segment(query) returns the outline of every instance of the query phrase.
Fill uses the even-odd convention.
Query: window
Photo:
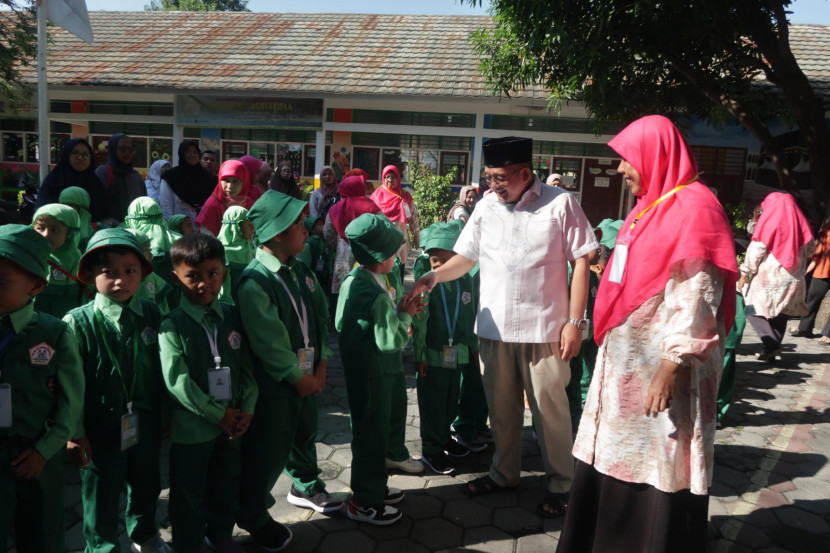
[[[451,182],[452,185],[465,185],[468,181],[467,177],[468,171],[468,154],[461,152],[442,152],[440,156],[440,175],[447,175],[454,167],[456,171],[455,176]]]
[[[367,172],[369,176],[369,180],[380,180],[380,148],[353,147],[353,162],[352,167],[361,169]]]
[[[38,135],[34,133],[12,132],[7,132],[2,134],[2,161],[9,162],[34,163],[38,163]]]

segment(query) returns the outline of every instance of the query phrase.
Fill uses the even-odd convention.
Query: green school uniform
[[[420,429],[423,453],[430,455],[441,454],[450,437],[450,427],[457,415],[460,390],[460,371],[472,362],[471,353],[478,353],[478,339],[474,332],[477,304],[473,280],[468,274],[456,280],[439,284],[430,294],[424,312],[413,320],[413,356],[415,362],[427,362],[428,368],[426,376],[417,375],[416,379],[421,425]],[[453,326],[453,347],[457,348],[457,363],[455,367],[444,368],[444,347],[449,346],[450,326]]]
[[[177,551],[196,551],[206,536],[215,544],[231,537],[235,520],[233,509],[239,478],[239,440],[230,440],[218,426],[224,415],[226,407],[237,408],[246,413],[253,413],[258,389],[251,370],[251,357],[238,308],[215,300],[207,307],[196,305],[183,296],[179,307],[163,318],[159,338],[162,371],[167,388],[172,397],[172,412],[170,466],[170,518],[173,529],[173,544]],[[232,400],[216,400],[209,392],[208,371],[215,367],[211,343],[206,328],[216,332],[215,345],[223,367],[230,367]]]
[[[249,219],[249,211],[241,206],[231,206],[226,210],[222,220],[222,225],[217,237],[223,245],[225,250],[228,275],[223,285],[219,300],[234,304],[233,293],[241,278],[242,274],[255,253],[255,249],[250,241],[245,239],[239,224]]]
[[[389,286],[382,275],[376,275],[358,266],[348,274],[341,287],[334,325],[340,333],[340,348],[349,402],[353,436],[351,447],[353,455],[351,485],[356,501],[362,505],[375,506],[382,504],[386,493],[387,475],[385,459],[403,460],[409,457],[403,444],[402,428],[406,418],[406,394],[402,358],[402,351],[410,339],[406,333],[413,319],[405,312],[397,313],[396,302],[401,296],[400,284],[395,271],[388,274],[394,298],[390,297]],[[403,451],[389,451],[403,447]],[[382,284],[375,277],[380,277]]]
[[[142,543],[157,534],[156,505],[160,491],[160,449],[162,425],[163,390],[158,345],[158,331],[161,320],[160,310],[154,302],[133,297],[125,306],[113,301],[98,293],[92,302],[69,312],[65,318],[76,338],[84,364],[85,388],[85,405],[83,417],[76,431],[76,436],[89,438],[93,454],[90,469],[81,471],[82,494],[84,506],[84,533],[87,543],[87,552],[119,551],[118,528],[119,498],[126,485],[128,500],[126,515],[127,532],[134,543]],[[121,452],[121,418],[128,410],[130,400],[133,413],[138,413],[138,444]]]
[[[327,308],[325,295],[310,268],[292,257],[286,264],[259,248],[254,258],[243,273],[235,296],[254,358],[254,376],[260,389],[251,426],[242,440],[242,474],[239,493],[238,524],[250,532],[258,530],[271,519],[267,510],[273,503],[269,492],[284,469],[299,490],[309,496],[326,489],[319,477],[315,443],[317,432],[317,397],[313,395],[303,398],[298,395],[294,385],[303,375],[298,363],[297,351],[305,345],[299,318],[294,308],[295,303],[301,314],[304,303],[308,322],[309,346],[314,348],[314,368],[322,360],[327,360],[332,352],[328,345]]]
[[[71,436],[83,406],[83,378],[77,346],[65,323],[53,317],[36,312],[31,301],[24,307],[0,318],[0,383],[11,386],[12,426],[0,430],[0,549],[5,552],[13,524],[15,528],[16,550],[22,553],[63,552],[64,484],[63,457],[60,453]],[[32,445],[47,462],[38,478],[31,480],[19,480],[11,476],[10,463]],[[56,377],[56,392],[49,392],[48,382],[51,377]]]
[[[725,415],[732,401],[734,394],[735,373],[736,361],[736,349],[741,344],[743,332],[746,325],[746,313],[745,302],[742,294],[738,293],[737,297],[735,319],[734,323],[725,341],[725,348],[723,370],[717,395],[717,421],[720,422]]]
[[[332,273],[334,260],[333,255],[322,237],[315,235],[310,235],[304,250],[298,257],[303,262],[312,270],[325,291],[331,291]]]
[[[171,246],[181,235],[169,230],[164,221],[160,206],[156,201],[148,197],[138,197],[130,204],[124,222],[126,227],[142,231],[150,237],[151,245],[153,272],[172,285],[173,283],[171,274],[173,269],[169,253]],[[180,295],[176,292],[168,295],[166,299],[170,309],[175,308],[179,302]]]
[[[586,308],[586,317],[589,321],[587,339],[582,341],[578,355],[571,359],[569,363],[571,371],[571,378],[566,389],[566,394],[568,398],[573,433],[576,433],[592,377],[598,351],[598,347],[593,337],[593,310],[600,280],[597,274],[589,269],[589,287]],[[569,278],[569,285],[571,277],[571,266],[568,264]]]

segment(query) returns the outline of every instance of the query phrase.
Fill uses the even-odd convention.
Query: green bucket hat
[[[7,224],[0,227],[0,255],[26,271],[39,278],[46,280],[49,272],[47,262],[51,252],[51,246],[48,240],[32,228],[28,226],[17,224]]]
[[[363,214],[348,224],[345,230],[345,234],[355,259],[362,264],[370,264],[381,263],[396,254],[404,240],[403,233],[390,221],[382,214]]]
[[[304,224],[304,225],[306,229],[310,234],[312,228],[316,222],[321,218],[318,217],[309,217],[305,219]]]
[[[306,207],[308,203],[273,190],[268,190],[254,203],[249,212],[249,219],[254,226],[260,243],[264,243],[283,232],[294,223]]]
[[[452,251],[457,240],[463,228],[464,224],[461,220],[455,220],[445,223],[435,223],[426,229],[421,231],[420,238],[421,245],[426,252],[432,249],[439,249]]]
[[[99,231],[91,237],[86,250],[80,261],[78,275],[79,280],[90,285],[94,283],[85,279],[86,265],[90,258],[90,254],[94,251],[104,248],[117,246],[130,248],[138,257],[142,265],[145,276],[153,272],[152,264],[146,259],[143,251],[136,237],[126,229],[122,228],[110,228]]]

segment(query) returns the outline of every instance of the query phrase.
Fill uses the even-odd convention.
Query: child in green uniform
[[[244,551],[232,538],[234,519],[233,505],[236,496],[239,476],[239,437],[247,431],[256,400],[257,387],[252,375],[250,353],[238,309],[217,299],[226,275],[224,249],[217,239],[204,234],[189,234],[174,243],[170,253],[174,269],[174,278],[182,292],[181,304],[163,319],[159,337],[162,370],[167,388],[173,398],[170,461],[170,520],[173,531],[173,545],[178,553],[202,552],[206,535],[217,551],[228,553]]]
[[[242,273],[254,256],[255,250],[253,245],[254,231],[253,226],[249,219],[249,211],[241,206],[231,206],[224,213],[218,237],[225,249],[228,276],[223,284],[220,300],[233,303],[232,292],[240,280]]]
[[[136,294],[144,277],[153,270],[134,236],[125,229],[102,229],[92,237],[80,263],[78,275],[84,282],[95,286],[98,292],[93,301],[68,313],[65,318],[75,336],[84,363],[85,391],[84,413],[69,448],[71,460],[81,468],[81,490],[84,508],[84,532],[87,553],[119,551],[119,497],[127,488],[126,527],[134,549],[143,553],[171,551],[159,536],[156,518],[156,506],[160,491],[160,447],[163,422],[161,413],[164,394],[157,337],[162,315],[155,301],[138,298]]]
[[[64,472],[61,452],[72,433],[82,408],[83,394],[83,379],[77,347],[65,323],[53,317],[35,311],[32,299],[44,289],[48,272],[47,260],[51,247],[48,241],[32,229],[23,225],[9,224],[0,227],[0,552],[5,553],[13,525],[17,551],[21,553],[50,553],[63,551],[64,496]],[[49,380],[55,381],[54,392],[49,389]]]
[[[167,219],[167,227],[169,230],[182,236],[192,234],[194,233],[194,229],[193,220],[188,216],[184,214],[176,214]]]
[[[467,274],[457,280],[440,284],[431,294],[423,312],[413,322],[413,352],[417,376],[417,391],[421,425],[422,459],[425,465],[438,474],[451,474],[455,469],[449,457],[464,457],[471,450],[460,442],[451,439],[450,428],[458,411],[460,384],[460,370],[468,365],[478,368],[478,339],[474,333],[477,299],[473,279]],[[421,240],[433,270],[441,266],[455,255],[452,249],[464,225],[460,219],[447,223],[435,223],[421,233]]]
[[[278,551],[287,545],[292,535],[288,529],[272,519],[268,512],[270,491],[283,470],[293,481],[287,500],[292,504],[325,513],[339,510],[343,503],[330,496],[319,476],[315,443],[318,415],[316,394],[322,391],[326,380],[327,360],[332,352],[328,346],[327,307],[324,293],[310,269],[294,257],[303,250],[307,236],[303,221],[307,203],[269,189],[254,203],[249,214],[261,245],[243,273],[234,295],[241,312],[254,357],[254,375],[260,390],[251,427],[242,442],[242,475],[239,494],[238,525],[250,532],[260,546],[270,551]]]
[[[329,300],[332,281],[333,260],[333,256],[328,246],[323,238],[323,228],[324,220],[317,217],[308,217],[304,223],[309,235],[304,251],[300,254],[299,259],[312,269],[318,281],[327,293],[327,300]]]
[[[167,301],[167,297],[174,293],[175,288],[154,271],[144,278],[136,294],[137,298],[153,300],[157,303],[162,314],[168,314],[170,311]],[[141,231],[130,228],[125,229],[135,236],[138,243],[144,253],[145,258],[151,263],[153,258],[151,247],[151,241],[148,235]]]
[[[49,271],[46,288],[35,298],[35,306],[38,311],[60,318],[70,310],[87,302],[91,296],[86,286],[77,279],[76,275],[81,253],[78,248],[79,240],[79,217],[76,211],[68,206],[60,204],[47,204],[36,211],[33,217],[32,227],[49,241],[52,248],[48,259]]]
[[[145,196],[134,199],[129,206],[124,222],[126,227],[142,231],[151,238],[151,250],[153,257],[152,264],[155,272],[172,285],[172,267],[169,252],[172,245],[181,235],[169,230],[164,221],[161,209],[158,203],[151,198]],[[179,293],[175,292],[168,297],[168,306],[172,309],[178,305]]]
[[[391,506],[403,499],[403,491],[387,487],[388,477],[386,463],[392,433],[391,420],[400,420],[399,403],[393,398],[405,396],[403,373],[402,350],[409,341],[408,332],[412,319],[421,309],[421,298],[400,295],[395,288],[390,289],[385,276],[393,270],[397,251],[403,242],[403,234],[383,215],[364,214],[352,221],[344,230],[356,261],[361,264],[350,272],[344,280],[339,294],[335,325],[340,334],[340,346],[350,410],[353,437],[351,447],[353,457],[351,479],[352,496],[348,503],[348,518],[378,525],[389,525],[400,519],[401,511]]]
[[[78,214],[80,219],[79,232],[79,247],[80,251],[84,251],[89,240],[92,235],[97,229],[97,224],[92,221],[91,214],[89,210],[90,202],[90,198],[89,194],[84,188],[73,186],[64,189],[59,196],[59,202],[73,208]]]

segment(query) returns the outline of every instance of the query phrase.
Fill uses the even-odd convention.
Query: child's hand
[[[324,390],[327,378],[327,360],[320,360],[317,365],[314,371],[313,376],[317,379],[321,392]]]
[[[415,369],[418,374],[422,377],[425,377],[427,374],[427,362],[423,361],[418,361],[420,362],[415,362]]]
[[[219,421],[218,425],[222,431],[226,433],[232,439],[236,437],[236,426],[239,413],[237,409],[226,407],[223,418]]]
[[[424,310],[424,306],[423,301],[420,295],[415,295],[411,296],[405,294],[401,300],[398,307],[399,310],[407,313],[413,317]]]
[[[295,388],[300,397],[305,397],[322,392],[322,389],[318,380],[315,376],[306,374],[301,377],[301,379],[295,383]]]
[[[235,437],[239,437],[243,435],[248,429],[250,425],[253,416],[249,413],[242,412],[240,411],[238,416],[236,420],[235,430],[236,432]]]
[[[11,472],[13,477],[22,480],[36,479],[42,471],[46,461],[40,453],[33,447],[29,447],[11,462]]]
[[[89,464],[92,460],[92,451],[90,442],[85,436],[72,441],[67,442],[67,452],[70,460],[77,468],[87,470]]]

